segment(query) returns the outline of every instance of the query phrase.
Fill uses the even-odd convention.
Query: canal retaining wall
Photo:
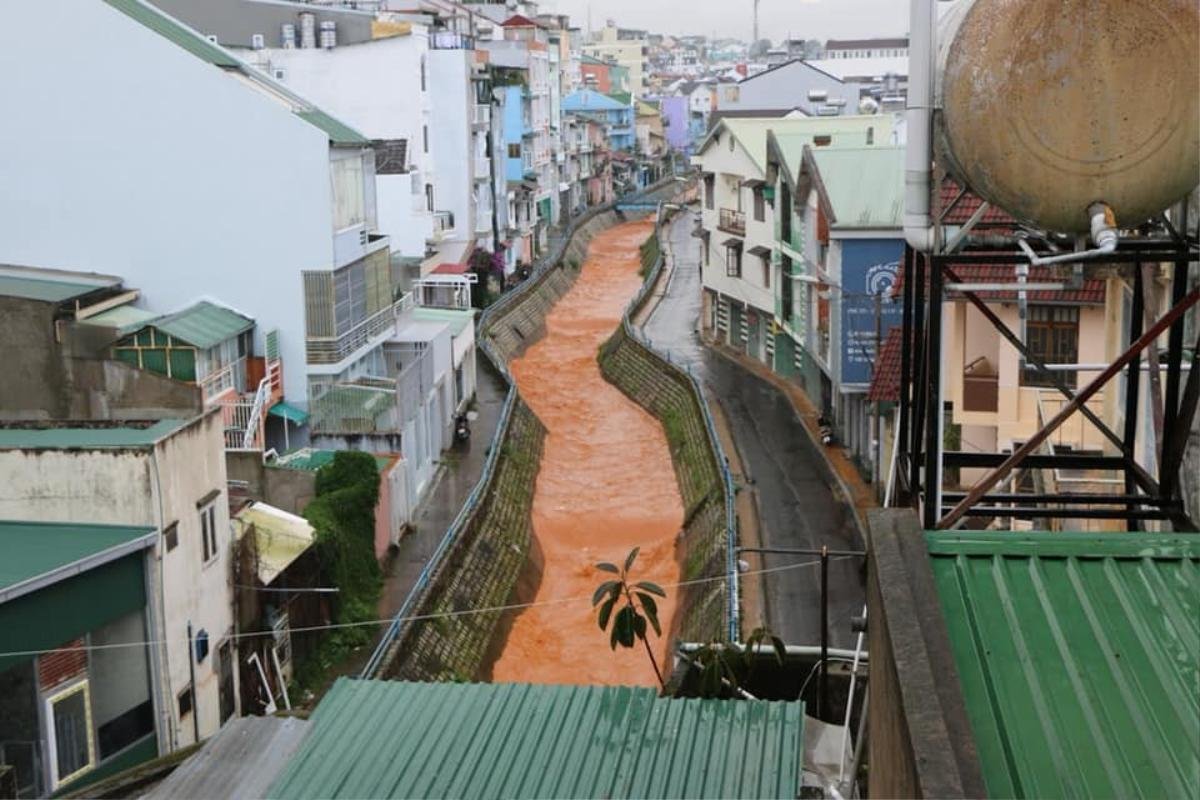
[[[676,639],[698,643],[739,639],[738,594],[735,552],[737,534],[732,481],[701,387],[691,374],[645,342],[631,320],[650,299],[650,290],[664,264],[657,230],[641,251],[647,276],[643,289],[629,305],[621,325],[597,354],[601,371],[607,380],[661,421],[667,437],[677,480],[685,508],[683,531],[679,546],[683,568],[678,609],[671,634]]]
[[[518,582],[527,571],[532,541],[531,506],[546,429],[520,398],[506,364],[544,334],[546,314],[574,283],[594,234],[627,218],[611,204],[592,209],[574,220],[534,267],[529,278],[483,312],[476,322],[479,351],[492,362],[510,388],[479,482],[446,533],[362,671],[361,678],[385,677],[409,680],[479,680],[488,676],[502,614],[496,607],[518,602]],[[673,177],[648,188],[640,197],[648,200],[673,189]]]

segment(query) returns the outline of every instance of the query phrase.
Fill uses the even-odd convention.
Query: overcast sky
[[[751,35],[753,0],[541,0],[538,10],[569,14],[574,24],[587,30],[589,5],[593,27],[600,28],[608,17],[614,19],[618,25],[669,34],[686,33],[737,37],[748,41]],[[909,0],[759,0],[760,36],[777,42],[787,37],[810,39],[846,38],[885,35],[905,35],[908,26]]]

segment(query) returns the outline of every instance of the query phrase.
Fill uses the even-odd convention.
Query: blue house
[[[611,148],[617,151],[632,152],[635,148],[636,140],[634,124],[634,110],[632,106],[624,104],[602,93],[588,89],[572,92],[562,100],[562,109],[564,113],[576,113],[606,124]]]

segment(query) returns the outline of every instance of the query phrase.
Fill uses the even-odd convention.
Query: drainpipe
[[[910,58],[906,118],[907,138],[905,172],[904,232],[906,241],[915,250],[928,254],[934,247],[934,234],[930,209],[932,152],[933,74],[935,0],[911,0],[910,31]]]
[[[1082,250],[1040,258],[1024,239],[1019,239],[1018,243],[1029,259],[1032,265],[1046,265],[1081,261],[1115,252],[1119,241],[1114,212],[1105,202],[1095,202],[1088,207],[1087,212],[1090,219],[1090,232],[1094,248],[1087,250]]]

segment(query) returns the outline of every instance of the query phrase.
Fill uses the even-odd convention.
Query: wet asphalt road
[[[748,480],[756,491],[762,546],[861,551],[863,547],[849,508],[825,479],[820,456],[786,397],[778,389],[704,346],[698,335],[702,287],[699,269],[699,241],[690,235],[696,220],[691,213],[679,215],[669,231],[676,266],[666,293],[643,328],[655,347],[670,353],[674,361],[689,365],[727,415]],[[816,557],[788,555],[763,555],[765,570],[780,569],[763,575],[767,625],[789,644],[812,645],[820,644],[820,567]],[[862,558],[829,559],[829,626],[831,647],[853,647],[854,641],[849,619],[860,614],[865,599]]]

